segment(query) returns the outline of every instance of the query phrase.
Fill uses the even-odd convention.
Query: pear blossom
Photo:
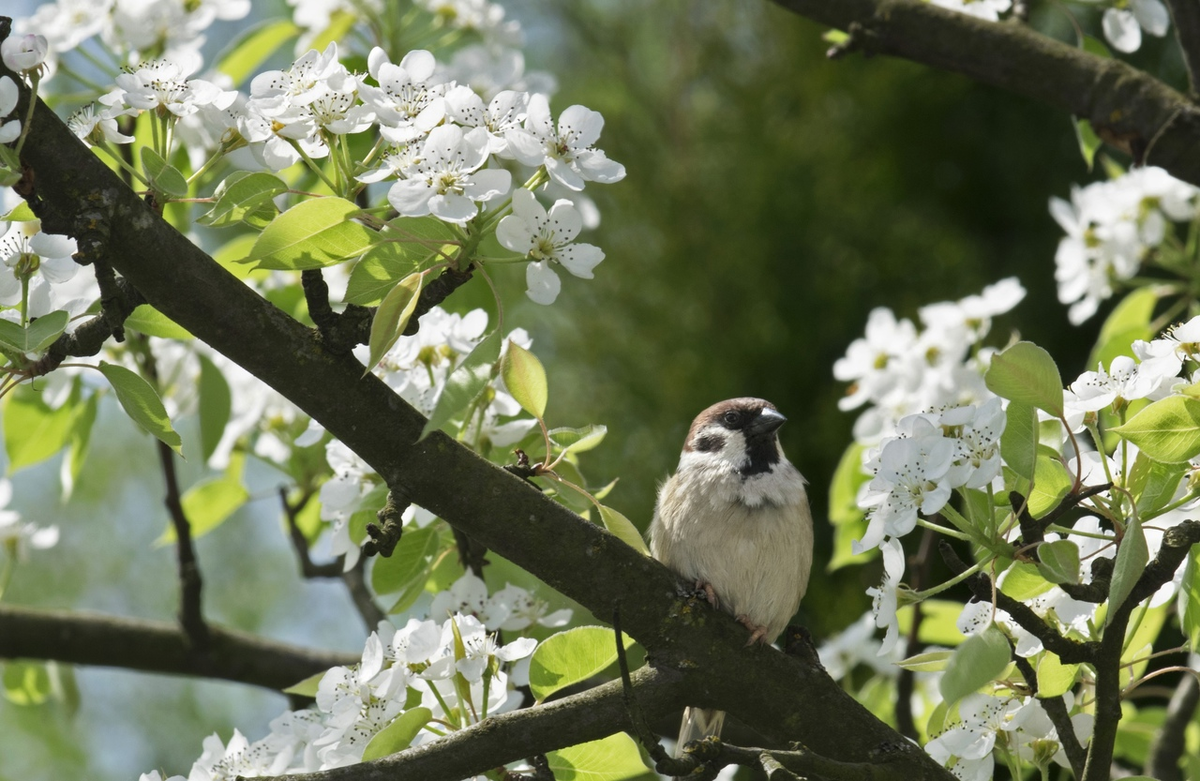
[[[1073,324],[1083,323],[1096,312],[1101,302],[1114,294],[1114,283],[1134,277],[1146,257],[1164,241],[1168,221],[1192,220],[1198,215],[1197,188],[1174,178],[1161,168],[1146,167],[1133,170],[1113,180],[1073,188],[1070,202],[1055,197],[1050,200],[1050,212],[1066,233],[1056,252],[1056,274],[1060,302],[1070,305],[1068,316]]]
[[[901,436],[885,441],[869,465],[874,468],[875,476],[864,488],[864,494],[859,500],[860,506],[870,509],[870,520],[863,538],[852,545],[856,554],[877,547],[885,536],[902,537],[915,527],[918,514],[928,515],[938,512],[949,501],[952,490],[948,475],[956,454],[954,441],[941,435],[941,430],[925,417],[914,415],[900,421]]]
[[[478,204],[506,194],[511,186],[511,174],[505,169],[482,169],[488,157],[488,132],[481,127],[465,132],[455,125],[443,125],[432,130],[425,140],[420,161],[405,172],[407,178],[395,183],[388,193],[388,201],[403,216],[424,216],[430,214],[450,223],[464,224],[478,214]]]
[[[527,93],[510,90],[499,91],[485,106],[483,98],[473,89],[465,85],[458,85],[449,90],[445,97],[446,114],[452,120],[466,127],[483,127],[489,132],[489,152],[499,157],[512,157],[508,153],[507,131],[518,128],[525,118],[529,97]]]
[[[127,144],[134,142],[134,137],[121,133],[116,120],[124,112],[110,108],[98,109],[96,104],[87,104],[71,114],[67,121],[67,125],[75,135],[89,145],[105,143]]]
[[[989,21],[998,21],[999,15],[1011,10],[1011,0],[929,0],[934,5]]]
[[[604,152],[594,148],[603,127],[603,118],[599,113],[575,104],[563,111],[556,126],[551,119],[548,100],[545,95],[535,94],[530,98],[527,117],[523,127],[508,130],[506,136],[511,153],[522,163],[533,166],[545,166],[547,173],[556,181],[574,191],[583,190],[585,182],[613,183],[625,178],[625,166],[607,158]]]
[[[186,116],[222,98],[223,91],[213,83],[205,80],[187,78],[188,73],[177,63],[167,59],[141,63],[136,69],[128,69],[116,77],[117,88],[111,93],[101,98],[101,103],[110,107],[124,105],[137,110],[167,111],[178,117]]]
[[[880,546],[884,563],[884,577],[880,587],[867,589],[867,594],[872,597],[872,607],[875,627],[885,629],[885,637],[877,652],[877,656],[888,656],[893,652],[899,640],[898,607],[898,587],[904,571],[905,561],[903,550],[900,543],[896,538],[886,539]]]
[[[0,143],[11,143],[19,138],[21,127],[19,119],[3,120],[13,114],[16,108],[19,96],[19,91],[16,83],[10,76],[0,76]]]
[[[587,279],[593,278],[592,269],[605,257],[601,250],[589,244],[572,243],[582,228],[582,217],[569,200],[558,200],[547,213],[530,190],[518,189],[513,196],[513,213],[502,219],[497,229],[497,239],[508,249],[525,255],[532,260],[527,267],[527,295],[536,302],[542,304],[552,304],[560,287],[552,265],[560,265],[576,276]]]
[[[1101,22],[1105,37],[1114,48],[1124,53],[1129,53],[1139,50],[1141,43],[1143,30],[1148,33],[1157,37],[1164,37],[1170,24],[1170,17],[1167,9],[1161,0],[1128,0],[1128,2],[1105,9]]]
[[[1152,371],[1156,364],[1149,364],[1144,372],[1141,365],[1130,356],[1121,355],[1113,358],[1107,372],[1101,362],[1095,372],[1084,372],[1070,385],[1064,399],[1064,404],[1070,408],[1087,412],[1094,412],[1119,402],[1126,402],[1149,397],[1166,381],[1174,375],[1155,375]]]
[[[420,139],[440,124],[445,116],[444,96],[450,85],[443,82],[435,74],[437,64],[432,54],[424,50],[411,51],[403,57],[399,64],[392,63],[382,48],[375,47],[368,56],[368,71],[378,86],[360,80],[359,93],[364,103],[374,111],[380,124],[380,134],[388,141],[394,144],[408,143]]]
[[[45,60],[49,49],[47,39],[44,35],[29,33],[21,35],[13,33],[0,44],[0,58],[9,69],[19,73],[32,71],[38,69]]]
[[[57,526],[41,527],[34,523],[25,521],[17,511],[6,508],[13,498],[13,484],[6,478],[0,478],[0,550],[4,550],[11,557],[19,561],[26,561],[30,550],[42,550],[55,546],[60,538]]]

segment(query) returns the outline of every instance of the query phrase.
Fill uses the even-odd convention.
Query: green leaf
[[[417,305],[424,280],[424,273],[415,273],[400,282],[384,297],[373,318],[369,340],[369,359],[364,376],[379,363],[403,333]]]
[[[1135,515],[1126,526],[1124,535],[1118,546],[1110,585],[1108,609],[1105,621],[1106,627],[1131,592],[1149,560],[1148,549],[1143,530],[1139,519]]]
[[[896,663],[899,667],[917,672],[941,672],[945,670],[953,651],[934,651],[918,654]]]
[[[240,85],[258,71],[261,65],[286,43],[299,35],[301,29],[289,20],[281,20],[254,25],[240,33],[223,49],[216,62],[216,69],[230,77],[233,86]]]
[[[6,214],[0,216],[0,220],[8,222],[23,222],[32,221],[38,219],[27,202],[23,200]]]
[[[258,262],[257,268],[291,270],[323,268],[362,254],[379,238],[377,234],[355,219],[364,213],[356,204],[340,198],[325,197],[305,200],[281,214],[265,228],[245,262]]]
[[[1037,567],[1040,573],[1050,582],[1056,584],[1074,584],[1079,582],[1080,570],[1080,559],[1078,545],[1074,542],[1067,539],[1040,543],[1037,549],[1039,560]]]
[[[42,461],[58,452],[65,447],[71,434],[75,413],[71,404],[65,403],[57,409],[52,409],[44,403],[39,393],[28,386],[23,386],[8,395],[4,409],[3,434],[9,462],[8,469],[10,474],[22,468]]]
[[[861,486],[871,478],[863,471],[862,464],[863,445],[851,443],[841,456],[831,482],[828,513],[830,522],[834,528],[834,550],[826,569],[831,572],[849,564],[861,564],[879,555],[877,548],[862,555],[855,555],[852,546],[853,540],[863,538],[867,526],[864,513],[858,506],[857,496]]]
[[[320,682],[328,671],[321,671],[310,676],[301,681],[296,684],[281,690],[286,694],[292,694],[304,697],[315,698],[318,691]]]
[[[636,550],[645,555],[649,555],[649,551],[641,534],[628,518],[611,507],[600,505],[599,509],[603,525],[611,533]]]
[[[1145,407],[1124,424],[1111,430],[1139,447],[1149,458],[1168,463],[1182,463],[1200,454],[1200,400],[1176,395],[1155,402]]]
[[[173,428],[158,393],[147,381],[132,371],[121,366],[101,361],[99,368],[114,389],[118,401],[131,419],[141,427],[177,452],[181,454],[181,440],[179,435]]]
[[[36,319],[23,329],[18,323],[0,319],[0,348],[7,348],[8,352],[22,355],[37,354],[50,346],[66,328],[69,321],[69,315],[67,311],[58,310]]]
[[[607,427],[602,425],[589,425],[581,428],[574,428],[562,427],[549,430],[548,434],[552,442],[560,448],[564,454],[575,454],[588,451],[598,446],[604,439],[607,433]]]
[[[611,628],[595,626],[584,626],[570,629],[554,634],[538,645],[531,659],[529,674],[531,690],[536,700],[540,702],[561,689],[582,682],[603,671],[617,660],[614,632]],[[624,647],[628,649],[633,641],[627,636],[623,636]]]
[[[1034,480],[1038,441],[1038,421],[1035,407],[1031,404],[1013,401],[1009,403],[1006,412],[1006,424],[1001,436],[1001,451],[1004,461],[1018,476],[1023,478],[1031,484]]]
[[[364,762],[385,757],[398,752],[408,747],[421,729],[432,719],[432,711],[424,707],[415,707],[403,713],[371,739],[364,750],[363,757]]]
[[[142,304],[135,308],[124,324],[126,328],[151,336],[180,340],[191,340],[195,337],[188,331],[148,304]]]
[[[1193,652],[1200,650],[1200,546],[1193,546],[1186,559],[1176,603],[1176,607],[1179,619],[1180,628],[1188,645]]]
[[[398,217],[387,222],[385,231],[389,239],[395,239],[401,242],[422,248],[425,252],[436,254],[443,251],[449,253],[462,243],[462,235],[456,227],[433,216],[423,217]]]
[[[1036,674],[1038,689],[1037,698],[1047,698],[1060,696],[1073,688],[1080,666],[1079,664],[1064,665],[1059,657],[1051,652],[1045,651],[1040,656],[1037,663]]]
[[[1040,519],[1056,508],[1072,487],[1073,479],[1062,463],[1059,456],[1048,448],[1039,448],[1035,469],[1034,483],[1028,499],[1028,510],[1033,518]]]
[[[212,456],[221,440],[231,416],[232,400],[230,388],[224,375],[209,358],[202,355],[199,358],[200,367],[199,388],[199,420],[202,458],[205,462]]]
[[[145,146],[142,150],[142,166],[152,189],[170,196],[185,197],[188,193],[188,184],[185,178],[179,170],[170,165],[156,152],[151,148]]]
[[[196,539],[212,531],[225,521],[249,499],[249,494],[239,479],[224,476],[200,481],[187,490],[181,498],[184,515],[189,523],[191,538]],[[161,546],[174,543],[176,539],[175,527],[170,523],[154,545]]]
[[[1133,357],[1132,345],[1135,340],[1150,340],[1155,335],[1151,323],[1160,294],[1157,288],[1151,286],[1134,289],[1120,301],[1107,318],[1101,329],[1087,366],[1093,369],[1100,365],[1109,367],[1113,358],[1122,355]]]
[[[1090,122],[1073,116],[1073,123],[1077,141],[1088,171],[1093,170],[1095,154],[1102,144],[1101,140],[1095,132]]]
[[[1084,34],[1082,38],[1080,48],[1091,54],[1105,58],[1112,58],[1111,50],[1100,40],[1092,36]]]
[[[494,366],[500,354],[501,338],[498,330],[494,330],[480,341],[449,377],[430,417],[423,429],[418,441],[422,440],[430,433],[439,429],[460,413],[467,409],[486,388],[493,375]]]
[[[1139,451],[1130,470],[1129,489],[1135,498],[1138,514],[1143,517],[1157,512],[1167,505],[1173,498],[1180,482],[1187,469],[1188,464],[1164,464],[1153,460],[1143,452]]]
[[[4,663],[3,682],[5,698],[16,706],[30,706],[42,704],[50,698],[52,691],[51,679],[45,663],[9,661]]]
[[[995,393],[1004,398],[1033,405],[1057,417],[1061,417],[1063,413],[1063,387],[1059,370],[1053,359],[1046,350],[1031,342],[1020,341],[994,356],[985,377],[986,386]]]
[[[404,531],[391,556],[376,558],[371,574],[372,584],[375,593],[381,595],[399,592],[418,579],[423,580],[432,559],[439,549],[440,539],[436,528],[432,525],[422,529],[412,528]]]
[[[1012,598],[1023,602],[1034,598],[1052,589],[1054,585],[1043,576],[1035,564],[1028,562],[1014,562],[1005,572],[1004,579],[999,591]]]
[[[73,417],[69,434],[69,449],[67,453],[67,461],[63,479],[63,500],[69,499],[80,477],[89,449],[91,435],[97,415],[99,396],[93,392],[77,409]]]
[[[653,777],[641,757],[637,744],[624,732],[611,735],[601,740],[548,752],[546,756],[556,781],[619,781],[646,776]]]
[[[1011,648],[1003,632],[993,624],[981,633],[968,637],[955,651],[939,684],[939,691],[947,702],[956,702],[965,696],[979,689],[1003,673],[1011,659]]]
[[[548,398],[548,387],[545,371],[539,359],[529,351],[510,340],[506,351],[501,360],[501,375],[508,391],[527,412],[539,419],[543,419]]]
[[[365,306],[377,305],[399,280],[415,272],[419,265],[416,258],[401,244],[389,241],[372,246],[354,266],[350,274],[344,298],[345,302]]]
[[[850,40],[849,34],[843,31],[835,29],[830,29],[823,33],[821,37],[825,41],[832,44],[842,44]]]
[[[244,222],[251,214],[268,222],[278,213],[273,201],[275,197],[288,191],[288,185],[276,175],[265,172],[234,172],[217,187],[214,194],[215,202],[210,210],[197,219],[198,223],[217,228],[235,225]]]

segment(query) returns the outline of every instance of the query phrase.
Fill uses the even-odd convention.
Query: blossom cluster
[[[285,712],[270,722],[270,734],[251,743],[236,729],[227,744],[216,733],[203,740],[203,752],[185,779],[193,781],[279,775],[296,772],[313,772],[362,762],[364,752],[373,738],[403,715],[421,709],[418,729],[410,745],[422,745],[488,717],[519,707],[523,696],[516,687],[528,683],[528,660],[538,644],[531,638],[517,638],[502,646],[484,623],[474,615],[457,613],[442,621],[411,619],[401,628],[385,621],[368,638],[359,664],[332,668],[321,677],[312,708]],[[141,775],[141,781],[157,781],[163,777],[156,771]],[[184,781],[185,776],[172,776],[168,781]]]
[[[1133,170],[1114,179],[1074,188],[1069,202],[1055,197],[1050,200],[1050,213],[1067,234],[1060,241],[1055,258],[1059,300],[1069,306],[1069,320],[1079,325],[1095,314],[1101,302],[1112,296],[1117,284],[1131,279],[1164,243],[1168,236],[1169,223],[1195,220],[1200,214],[1200,198],[1196,187],[1176,179],[1161,168],[1145,167]]]
[[[369,53],[367,74],[351,73],[339,59],[338,45],[332,41],[323,51],[310,50],[286,69],[263,72],[252,80],[248,97],[196,77],[172,60],[146,61],[118,76],[116,88],[71,118],[76,134],[94,144],[132,142],[118,127],[119,120],[148,110],[178,123],[179,133],[188,140],[193,166],[202,167],[206,158],[248,149],[252,159],[234,158],[241,164],[279,172],[304,160],[338,191],[389,181],[386,201],[403,217],[431,216],[462,227],[492,206],[489,219],[512,207],[500,236],[503,245],[528,259],[527,282],[530,299],[547,305],[556,298],[560,285],[554,265],[587,279],[604,254],[592,245],[573,243],[584,224],[579,210],[571,199],[558,199],[548,213],[529,192],[549,182],[569,192],[582,192],[587,182],[612,183],[624,178],[625,168],[595,147],[604,123],[599,113],[578,105],[569,107],[555,121],[546,95],[504,86],[486,101],[480,91],[453,78],[428,50],[413,50],[396,63],[378,46]],[[381,139],[362,164],[347,165],[341,150],[346,137],[374,130]],[[533,170],[523,195],[513,193],[513,170],[522,165]],[[331,173],[314,166],[329,157]],[[520,71],[508,75],[519,82]]]
[[[898,421],[909,415],[979,403],[993,396],[982,381],[992,350],[980,347],[991,328],[992,318],[1011,310],[1026,294],[1016,278],[1008,278],[985,288],[981,294],[969,296],[957,302],[940,302],[923,307],[919,312],[920,330],[907,318],[898,319],[891,310],[881,307],[871,311],[864,336],[851,343],[845,356],[836,361],[832,370],[836,379],[851,383],[845,397],[839,401],[839,408],[846,410],[867,407],[855,423],[854,436],[858,443],[872,447],[896,432]]]
[[[1102,3],[1106,6],[1101,17],[1101,28],[1105,37],[1114,48],[1124,53],[1131,53],[1140,49],[1143,31],[1157,37],[1164,37],[1171,21],[1167,8],[1160,0],[1087,0],[1088,3]],[[930,0],[931,4],[988,21],[999,21],[1000,15],[1012,10],[1012,0]]]

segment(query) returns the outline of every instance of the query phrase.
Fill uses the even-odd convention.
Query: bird
[[[651,555],[705,595],[708,602],[732,615],[751,632],[746,645],[774,643],[797,610],[807,589],[813,556],[813,523],[803,476],[784,454],[776,433],[787,419],[767,400],[746,397],[720,401],[701,412],[690,426],[675,473],[661,485],[649,534]],[[680,752],[690,741],[720,734],[726,716],[722,711],[689,706],[684,712],[677,746]]]

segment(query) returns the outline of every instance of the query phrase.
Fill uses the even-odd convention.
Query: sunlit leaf
[[[954,702],[979,689],[1002,673],[1011,661],[1011,647],[1003,632],[993,624],[982,632],[968,637],[955,651],[939,683],[939,691],[947,702]]]
[[[1150,458],[1169,463],[1185,462],[1200,454],[1200,400],[1178,395],[1173,395],[1155,402],[1143,408],[1123,425],[1110,429],[1123,438],[1133,443]]]
[[[643,762],[636,743],[627,734],[621,732],[609,736],[601,740],[577,745],[546,753],[546,757],[556,781],[620,781],[650,774],[650,770]]]
[[[408,747],[417,734],[432,718],[432,710],[422,707],[417,707],[405,711],[394,721],[371,739],[364,750],[362,761],[366,762],[396,753]]]
[[[282,213],[263,230],[245,263],[258,262],[257,268],[292,270],[314,269],[332,265],[360,255],[378,238],[377,234],[355,219],[365,213],[351,201],[333,197],[306,199]]]
[[[1129,522],[1118,548],[1110,583],[1108,611],[1105,621],[1106,626],[1110,623],[1122,604],[1130,594],[1149,560],[1148,548],[1139,518],[1135,516]]]
[[[111,384],[122,407],[134,422],[177,452],[181,451],[181,438],[172,426],[164,406],[157,392],[147,381],[132,371],[121,366],[102,361],[98,367]]]
[[[364,375],[377,365],[401,336],[415,310],[424,281],[424,273],[416,273],[411,275],[400,282],[384,297],[373,318],[369,340],[369,359]]]
[[[1014,401],[1030,404],[1057,416],[1063,415],[1063,386],[1058,368],[1053,359],[1046,350],[1031,342],[1023,341],[1014,344],[994,356],[985,377],[986,386],[999,396]]]
[[[510,341],[501,362],[501,373],[506,389],[527,412],[539,419],[544,417],[548,396],[548,385],[545,371],[539,359],[529,351],[514,342]]]
[[[588,679],[606,669],[617,660],[615,636],[612,629],[598,626],[585,626],[566,630],[553,635],[539,645],[532,656],[529,673],[531,690],[538,701],[542,701],[555,692]],[[622,637],[626,649],[634,642],[627,636]]]

